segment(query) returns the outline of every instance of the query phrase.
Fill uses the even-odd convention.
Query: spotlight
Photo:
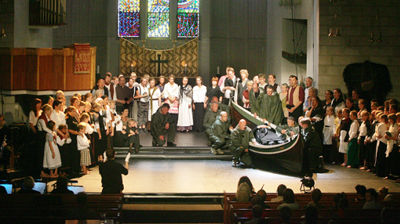
[[[315,182],[312,177],[313,176],[306,176],[302,178],[301,181],[300,191],[304,193],[308,193],[312,191],[314,188]]]

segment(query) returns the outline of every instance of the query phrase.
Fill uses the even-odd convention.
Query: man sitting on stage
[[[152,144],[154,146],[160,147],[164,145],[166,141],[167,137],[168,139],[168,145],[172,145],[173,143],[174,142],[169,142],[171,138],[170,136],[175,135],[175,133],[170,133],[174,131],[175,130],[170,129],[171,118],[168,112],[170,108],[169,104],[165,103],[158,110],[154,115],[152,115],[151,129],[150,129],[152,137],[153,137]]]
[[[252,131],[249,127],[245,126],[247,125],[246,120],[242,119],[241,119],[236,127],[231,134],[231,139],[232,143],[231,145],[231,149],[233,153],[233,157],[232,166],[235,167],[240,164],[240,162],[244,163],[244,167],[252,167],[252,163],[251,158],[249,154],[249,142],[251,141],[255,142],[255,139]]]
[[[210,129],[209,135],[209,139],[212,145],[211,152],[216,155],[217,154],[221,155],[225,153],[221,150],[228,148],[230,145],[230,138],[229,131],[230,127],[228,121],[228,116],[227,112],[223,111],[222,111],[219,118],[213,124]]]
[[[306,174],[309,172],[315,172],[319,170],[322,166],[320,157],[322,154],[322,146],[321,139],[319,135],[314,129],[311,124],[311,120],[307,118],[303,118],[300,122],[300,124],[302,128],[302,133],[304,141],[304,152],[303,150],[304,156],[304,170]]]
[[[299,127],[294,119],[294,117],[290,116],[287,119],[287,125],[278,126],[276,129],[278,131],[282,134],[285,135],[292,137],[300,132]]]

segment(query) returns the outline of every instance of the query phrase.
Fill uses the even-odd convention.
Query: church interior
[[[0,223],[281,223],[398,223],[400,216],[400,0],[95,0],[87,1],[65,0],[0,0]]]

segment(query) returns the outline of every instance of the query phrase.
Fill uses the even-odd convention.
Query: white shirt
[[[357,120],[354,120],[351,125],[349,131],[349,141],[353,139],[358,137],[358,132],[359,124]]]
[[[121,119],[121,116],[117,114],[114,118],[113,125],[116,129],[116,131],[122,131],[123,129],[123,123]]]
[[[36,126],[38,122],[39,117],[41,116],[42,110],[40,110],[38,115],[36,118],[35,113],[32,109],[29,114],[29,123],[33,125],[34,126]]]
[[[149,90],[147,86],[145,86],[139,85],[138,89],[137,90],[139,91],[139,95],[147,95],[147,97],[143,97],[139,99],[140,102],[147,103],[149,100]]]
[[[70,144],[72,141],[72,139],[71,138],[65,139],[61,139],[60,136],[57,135],[56,139],[56,143],[60,146],[63,146],[66,142],[66,144]]]
[[[389,157],[389,154],[392,152],[394,144],[396,144],[396,141],[392,140],[387,140],[387,144],[386,157]],[[397,137],[398,135],[398,128],[397,124],[393,124],[395,125],[390,125],[388,132],[390,132],[392,136],[390,137]]]
[[[387,141],[385,137],[384,136],[387,130],[387,125],[384,123],[379,123],[376,127],[375,132],[372,138],[373,141],[376,140],[380,141],[385,144],[387,144]],[[378,136],[381,136],[381,138],[378,138]]]
[[[38,119],[38,124],[37,122],[38,130],[40,131],[44,131],[48,133],[53,133],[53,131],[48,128],[45,121],[42,119]],[[46,116],[47,120],[50,121],[50,118]]]
[[[55,122],[57,128],[61,125],[65,125],[66,123],[65,114],[61,111],[57,112],[56,110],[53,110],[50,116],[50,119]]]
[[[178,99],[179,99],[180,90],[179,88],[179,84],[178,86],[175,82],[172,86],[169,82],[165,85],[163,92],[163,97],[166,98],[170,97],[174,97]]]
[[[79,134],[77,137],[77,142],[78,150],[82,150],[87,149],[90,147],[90,143],[86,136],[87,135],[83,135]]]
[[[359,129],[359,134],[358,139],[361,139],[361,137],[366,137],[367,135],[367,131],[368,133],[367,127],[364,121],[363,121],[360,126]]]
[[[203,85],[200,87],[197,85],[195,87],[194,85],[193,92],[193,99],[194,103],[204,103],[206,99],[207,88]]]

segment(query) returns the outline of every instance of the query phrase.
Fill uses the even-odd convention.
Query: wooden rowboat
[[[286,173],[296,175],[302,174],[303,164],[303,140],[301,135],[297,134],[291,137],[281,134],[276,130],[278,126],[264,121],[258,117],[256,117],[250,112],[233,101],[231,101],[231,112],[233,125],[236,125],[241,119],[245,119],[248,125],[253,131],[256,141],[255,143],[251,142],[250,144],[249,151],[253,162],[256,167],[261,169]]]

